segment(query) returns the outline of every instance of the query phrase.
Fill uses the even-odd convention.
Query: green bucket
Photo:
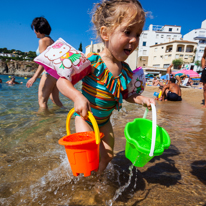
[[[170,138],[168,134],[165,129],[161,127],[156,124],[156,109],[154,105],[152,103],[152,121],[147,119],[145,119],[148,111],[148,109],[146,109],[145,113],[143,118],[138,118],[133,121],[126,124],[124,132],[126,139],[125,156],[137,167],[142,167],[148,162],[155,156],[157,156],[161,155],[164,151],[164,149],[168,149],[170,145]]]

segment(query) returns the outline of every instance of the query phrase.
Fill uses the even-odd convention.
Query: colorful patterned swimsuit
[[[96,119],[99,126],[100,127],[106,124],[109,120],[112,112],[115,108],[119,110],[121,106],[124,94],[127,89],[127,85],[131,82],[132,76],[133,74],[130,68],[126,63],[122,62],[122,67],[123,65],[122,71],[119,76],[115,77],[112,74],[108,69],[106,65],[98,54],[94,53],[90,53],[87,57],[90,61],[92,66],[95,68],[94,72],[86,76],[82,80],[83,83],[82,88],[82,92],[85,97],[90,101],[91,109],[93,114]],[[88,121],[87,121],[90,125],[92,124]]]

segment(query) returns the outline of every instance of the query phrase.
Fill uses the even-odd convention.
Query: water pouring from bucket
[[[88,117],[92,123],[93,124],[94,132],[92,131],[86,132],[82,132],[71,134],[70,131],[70,120],[75,111],[73,107],[68,114],[66,122],[66,127],[67,135],[63,137],[59,140],[59,144],[64,145],[71,168],[74,176],[78,176],[80,173],[84,173],[85,178],[86,176],[91,176],[91,171],[97,171],[99,166],[99,148],[100,140],[104,135],[105,134],[99,132],[99,128],[97,123],[94,117],[91,112],[88,112]]]
[[[164,149],[168,149],[170,145],[170,138],[168,134],[165,129],[161,127],[156,124],[156,110],[155,106],[151,103],[152,109],[152,121],[147,119],[146,118],[148,111],[147,107],[143,117],[144,118],[137,118],[132,122],[130,122],[126,124],[124,132],[126,139],[125,156],[137,167],[143,167],[148,162],[155,156],[157,156],[161,155],[164,151]]]

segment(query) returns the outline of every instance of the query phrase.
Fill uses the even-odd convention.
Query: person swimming
[[[15,77],[13,76],[12,75],[11,80],[7,81],[6,83],[10,85],[18,84],[22,84],[24,82],[20,82],[20,83],[15,81]]]

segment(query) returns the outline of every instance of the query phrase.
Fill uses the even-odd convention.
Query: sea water
[[[124,190],[122,186],[126,184],[125,189],[128,185],[127,178],[131,181],[131,170],[128,176],[128,172],[124,172],[122,168],[114,169],[112,162],[104,174],[102,182],[98,185],[99,179],[95,173],[88,178],[85,178],[81,175],[75,178],[72,174],[65,151],[64,147],[58,144],[58,140],[62,137],[66,135],[66,118],[68,111],[73,107],[73,103],[68,99],[60,94],[60,98],[64,105],[68,110],[62,110],[56,106],[49,100],[48,105],[49,109],[49,113],[43,113],[39,112],[38,99],[38,92],[39,78],[30,89],[26,87],[26,83],[30,78],[16,77],[16,82],[23,82],[22,84],[10,85],[4,83],[10,79],[8,75],[0,75],[3,82],[0,91],[0,155],[1,160],[0,165],[0,194],[0,204],[6,205],[19,204],[31,205],[32,203],[37,204],[75,204],[80,203],[84,205],[89,203],[94,204],[99,203],[104,204],[111,199],[110,206]],[[74,122],[72,117],[70,128],[74,133]],[[117,116],[117,111],[115,111],[112,121],[114,123]],[[115,193],[117,189],[116,182],[122,188]],[[78,83],[75,88],[80,89],[82,83]],[[97,193],[101,198],[97,199]],[[126,112],[123,108],[122,113]],[[129,164],[126,169],[128,171]],[[112,192],[108,195],[108,191]]]
[[[10,86],[4,83],[10,78],[6,75],[0,75],[3,82],[0,94],[0,205],[6,206],[15,205],[27,206],[34,205],[102,205],[110,204],[115,205],[161,205],[170,205],[185,204],[186,198],[188,205],[199,205],[199,202],[205,202],[205,159],[205,126],[206,122],[205,118],[206,114],[203,110],[198,110],[183,102],[157,102],[157,109],[158,125],[166,129],[172,139],[172,144],[168,150],[162,155],[154,159],[142,168],[133,167],[131,163],[125,156],[125,145],[124,128],[127,122],[131,122],[136,118],[140,118],[144,115],[145,108],[137,105],[124,103],[123,108],[119,111],[114,110],[111,120],[113,125],[115,138],[114,157],[112,161],[108,166],[103,174],[99,176],[94,172],[91,176],[87,177],[80,176],[76,177],[73,176],[67,158],[64,147],[58,144],[58,140],[62,137],[66,135],[66,118],[68,111],[62,110],[54,106],[50,100],[48,103],[50,112],[46,114],[39,113],[37,96],[39,79],[34,84],[31,88],[26,88],[27,79],[18,76],[15,80],[24,84]],[[73,107],[73,103],[60,94],[60,98],[63,103],[69,110]],[[72,118],[70,127],[72,132],[74,132],[74,119]],[[143,95],[152,97],[153,93],[144,92]],[[149,112],[146,118],[151,119],[151,113]],[[77,89],[81,88],[81,84],[77,84]]]

